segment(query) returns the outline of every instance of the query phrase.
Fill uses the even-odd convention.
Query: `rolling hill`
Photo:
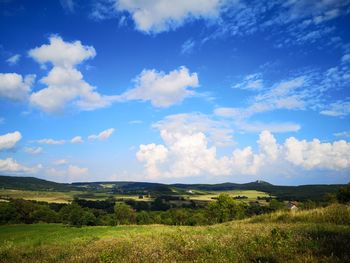
[[[113,181],[105,182],[78,182],[70,184],[58,183],[32,177],[6,176],[0,176],[0,188],[9,189],[29,190],[34,191],[86,191],[111,192],[129,194],[134,194],[146,192],[158,195],[167,195],[183,193],[189,190],[212,191],[248,190],[254,190],[264,192],[283,200],[297,200],[301,201],[310,199],[316,201],[321,201],[327,193],[334,193],[341,185],[311,185],[289,186],[283,186],[273,185],[267,182],[262,181],[258,181],[242,184],[232,183],[210,184],[167,184],[143,182]]]

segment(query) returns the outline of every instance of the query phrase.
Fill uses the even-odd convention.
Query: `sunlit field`
[[[279,212],[266,216],[259,216],[249,219],[210,226],[185,227],[157,225],[139,226],[122,226],[108,227],[101,226],[76,228],[55,224],[13,225],[0,227],[0,262],[172,262],[176,261],[181,262],[350,262],[350,210],[348,206],[340,205],[334,205],[330,207],[298,212]]]

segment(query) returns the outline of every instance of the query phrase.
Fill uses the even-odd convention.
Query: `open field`
[[[264,192],[252,190],[234,190],[232,191],[193,191],[193,195],[186,195],[188,196],[190,200],[208,201],[212,201],[216,199],[220,194],[224,193],[228,194],[233,197],[240,196],[245,196],[249,198],[243,200],[250,201],[255,201],[258,196],[263,197],[268,197],[269,195],[270,194]]]
[[[0,262],[350,262],[350,207],[336,205],[330,207],[298,212],[280,212],[267,216],[265,215],[246,220],[236,221],[211,226],[191,227],[163,226],[159,225],[139,226],[92,227],[73,228],[61,225],[40,224],[36,225],[13,225],[0,227]]]
[[[103,192],[95,192],[73,191],[62,192],[48,191],[36,191],[24,190],[4,189],[0,189],[0,198],[6,199],[10,198],[17,199],[21,198],[27,200],[42,201],[50,203],[69,203],[73,200],[75,196],[83,199],[95,201],[100,200],[105,200],[110,197],[114,197],[117,199],[121,199],[125,200],[130,199],[137,201],[151,201],[154,199],[149,197],[145,196],[140,200],[139,195],[133,195],[111,194]],[[269,195],[264,192],[252,190],[248,190],[218,191],[201,191],[197,190],[190,194],[181,195],[189,200],[204,201],[212,201],[216,198],[222,193],[226,193],[233,197],[238,196],[246,196],[249,198],[243,200],[247,201],[255,201],[258,196],[263,197],[268,197]]]
[[[78,191],[61,192],[47,191],[30,191],[24,190],[4,189],[0,189],[0,199],[6,199],[10,198],[17,199],[21,199],[37,201],[41,201],[51,203],[70,203],[74,198],[76,196],[82,199],[90,200],[94,201],[107,199],[109,197],[114,197],[118,199],[132,199],[136,201],[151,201],[152,199],[145,196],[141,200],[138,195],[123,195],[113,194],[115,195],[104,193],[97,193],[99,192],[94,193]]]
[[[3,198],[23,199],[28,200],[41,201],[51,203],[68,203],[72,201],[75,195],[79,193],[74,191],[68,192],[64,192],[42,191],[30,191],[22,190],[4,189],[0,189],[0,197]]]

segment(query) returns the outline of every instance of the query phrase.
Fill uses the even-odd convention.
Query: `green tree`
[[[57,213],[45,205],[38,205],[34,210],[31,215],[33,219],[33,222],[38,223],[36,222],[40,222],[53,223],[58,222],[58,217]]]
[[[350,183],[345,186],[340,188],[336,194],[336,197],[339,203],[349,203],[350,201]]]
[[[82,218],[82,224],[84,225],[93,226],[97,225],[97,219],[94,214],[90,211],[84,211]]]
[[[217,197],[217,201],[209,203],[207,207],[206,208],[206,214],[208,219],[208,223],[220,223],[228,221],[234,219],[239,219],[244,217],[245,215],[245,208],[243,203],[235,200],[227,194],[220,194],[218,198]]]
[[[149,214],[149,213],[145,211],[140,211],[142,212],[138,212],[136,216],[136,220],[137,224],[142,225],[148,224],[152,223],[152,219]]]
[[[128,205],[124,203],[116,203],[114,208],[115,216],[115,220],[117,225],[124,224],[132,224],[136,222],[136,212]]]
[[[62,222],[73,226],[78,226],[78,227],[82,226],[84,222],[83,221],[84,210],[78,205],[75,203],[73,203],[66,206],[62,207],[60,211],[59,210],[59,215]]]
[[[0,224],[12,223],[16,223],[18,221],[18,217],[16,209],[12,202],[0,202]]]

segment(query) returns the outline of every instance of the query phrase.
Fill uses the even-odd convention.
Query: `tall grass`
[[[320,208],[308,211],[292,212],[285,211],[244,220],[209,226],[187,227],[153,225],[141,226],[93,227],[72,228],[61,225],[50,225],[46,224],[34,225],[0,226],[0,262],[109,262],[239,262],[350,262],[350,228],[349,224],[350,212],[348,206],[340,205],[333,205],[326,208]]]
[[[310,210],[292,211],[278,211],[274,213],[257,216],[247,220],[248,222],[255,223],[261,223],[266,222],[273,223],[271,222],[280,223],[295,223],[299,222],[304,223],[325,223],[341,225],[350,225],[350,205],[334,204],[323,208],[318,208]]]

